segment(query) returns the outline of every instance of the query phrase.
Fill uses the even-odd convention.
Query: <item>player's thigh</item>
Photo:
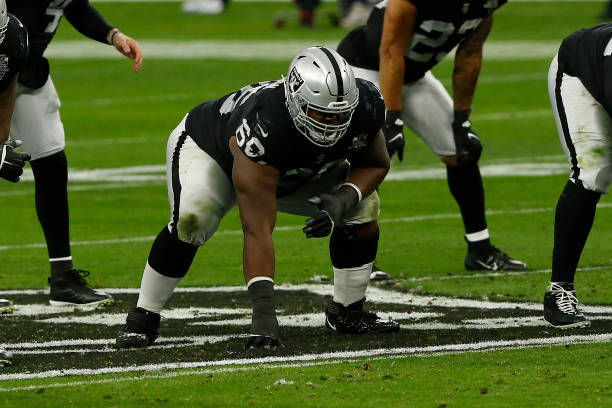
[[[441,82],[436,79],[431,72],[427,72],[424,77],[417,81],[403,85],[402,96],[403,103],[402,118],[406,126],[419,136],[430,148],[433,152],[442,157],[455,155],[456,151],[452,129],[453,111],[453,103],[451,98]]]
[[[570,177],[581,181],[586,189],[603,193],[607,193],[612,179],[612,120],[607,112],[588,91],[579,79],[559,72],[555,58],[549,71],[549,92],[561,143],[570,165]]]
[[[364,79],[374,83],[376,87],[380,89],[380,85],[379,72],[374,70],[372,70],[351,66],[351,67],[356,78]]]
[[[308,200],[322,193],[333,194],[346,179],[350,166],[347,161],[343,161],[320,174],[312,180],[301,187],[291,194],[277,199],[278,207],[278,211],[296,215],[311,217],[318,213],[319,208]],[[375,192],[363,198],[358,204],[347,212],[344,216],[341,225],[349,225],[360,224],[373,221],[377,219],[379,213],[380,203],[377,193]]]
[[[49,156],[64,149],[65,143],[64,127],[61,121],[59,112],[60,104],[59,98],[50,76],[44,86],[38,89],[31,89],[18,83],[17,93],[10,131],[12,138],[23,140],[22,149],[31,154],[33,160]]]
[[[172,234],[182,241],[199,246],[203,245],[215,232],[222,218],[236,203],[235,193],[231,181],[217,162],[197,145],[185,130],[185,118],[170,135],[167,147],[167,181],[170,206],[171,210],[169,228]]]

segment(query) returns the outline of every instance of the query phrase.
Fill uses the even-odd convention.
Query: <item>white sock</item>
[[[334,294],[333,298],[334,302],[341,303],[344,307],[363,299],[370,279],[370,275],[372,271],[373,261],[362,266],[350,268],[333,268],[334,272]]]
[[[485,230],[479,231],[474,233],[466,234],[466,239],[470,242],[475,242],[490,238],[488,230],[488,228],[483,229]]]
[[[153,269],[147,262],[143,274],[137,306],[152,312],[160,313],[176,287],[182,278],[173,278],[164,276]]]

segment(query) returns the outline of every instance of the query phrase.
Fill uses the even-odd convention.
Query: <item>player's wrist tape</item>
[[[115,36],[119,33],[121,33],[121,31],[117,29],[115,29],[115,30],[111,35],[109,42],[110,45],[114,45],[114,40]]]
[[[403,124],[401,117],[402,110],[387,110],[386,113],[385,123],[391,123],[395,124],[398,120]]]
[[[358,198],[357,203],[361,201],[363,197],[362,194],[361,189],[360,191],[359,187],[352,183],[346,182],[347,183],[343,183],[341,187],[344,186],[348,186],[354,188],[358,195]]]
[[[454,123],[458,125],[462,125],[464,122],[469,121],[469,118],[473,110],[469,109],[464,109],[466,110],[455,110],[454,113]]]
[[[339,189],[334,193],[334,197],[338,199],[342,209],[342,213],[343,213],[358,203],[361,199],[361,193],[358,188],[354,184],[350,183],[346,183],[341,185]]]

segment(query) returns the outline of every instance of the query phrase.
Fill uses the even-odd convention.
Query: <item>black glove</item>
[[[274,286],[273,282],[266,280],[263,280],[252,283],[248,288],[248,293],[253,305],[253,310],[251,332],[245,343],[245,350],[262,348],[274,350],[278,349],[281,345],[279,338],[279,325],[276,315],[274,297]]]
[[[403,152],[405,144],[403,132],[404,123],[401,117],[401,111],[397,110],[387,110],[386,117],[382,130],[385,137],[387,150],[390,158],[397,152],[399,160],[403,161]]]
[[[468,163],[477,163],[482,151],[482,146],[479,137],[471,128],[469,117],[471,113],[471,109],[454,111],[454,120],[452,124],[454,139],[456,146],[456,155],[458,164],[460,165]]]
[[[29,153],[23,153],[15,151],[15,148],[21,145],[21,142],[17,140],[9,140],[0,145],[0,177],[12,182],[15,183],[19,181],[26,161],[29,161],[31,157]]]
[[[320,211],[313,217],[306,220],[306,226],[302,229],[307,238],[320,238],[325,237],[331,234],[336,224],[340,222],[344,213],[358,203],[359,199],[359,195],[354,187],[344,183],[336,193],[332,194],[321,194],[309,200],[313,204],[317,205]]]

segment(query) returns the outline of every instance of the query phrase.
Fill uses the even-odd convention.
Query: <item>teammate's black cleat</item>
[[[12,363],[11,358],[12,360],[12,355],[4,349],[2,348],[0,348],[0,367],[9,365]]]
[[[73,269],[68,271],[62,276],[57,278],[51,277],[48,280],[50,287],[50,304],[54,306],[100,306],[106,304],[112,303],[113,300],[111,296],[102,292],[94,290],[87,286],[86,277],[90,274],[88,271]]]
[[[346,306],[336,302],[330,301],[326,309],[326,319],[325,324],[328,329],[340,333],[357,334],[378,333],[393,332],[398,331],[400,327],[398,323],[392,320],[386,320],[382,319],[375,314],[364,309],[365,298],[361,300]]]
[[[136,307],[129,311],[126,319],[126,323],[116,338],[116,346],[119,348],[139,348],[151,346],[158,336],[158,331],[160,324],[160,314],[142,308]]]
[[[551,283],[544,295],[544,319],[553,326],[559,328],[573,328],[590,326],[590,323],[578,307],[578,301],[573,288],[573,284],[565,284]]]
[[[521,261],[513,259],[497,248],[492,246],[488,250],[480,252],[474,251],[468,251],[464,263],[466,270],[477,271],[487,270],[496,271],[520,271],[527,270],[528,268],[527,264]]]
[[[390,280],[391,276],[387,273],[383,271],[374,264],[373,263],[372,271],[370,275],[370,280],[375,281],[379,281]]]
[[[4,299],[0,299],[0,314],[9,313],[14,309],[13,305],[11,301]]]

